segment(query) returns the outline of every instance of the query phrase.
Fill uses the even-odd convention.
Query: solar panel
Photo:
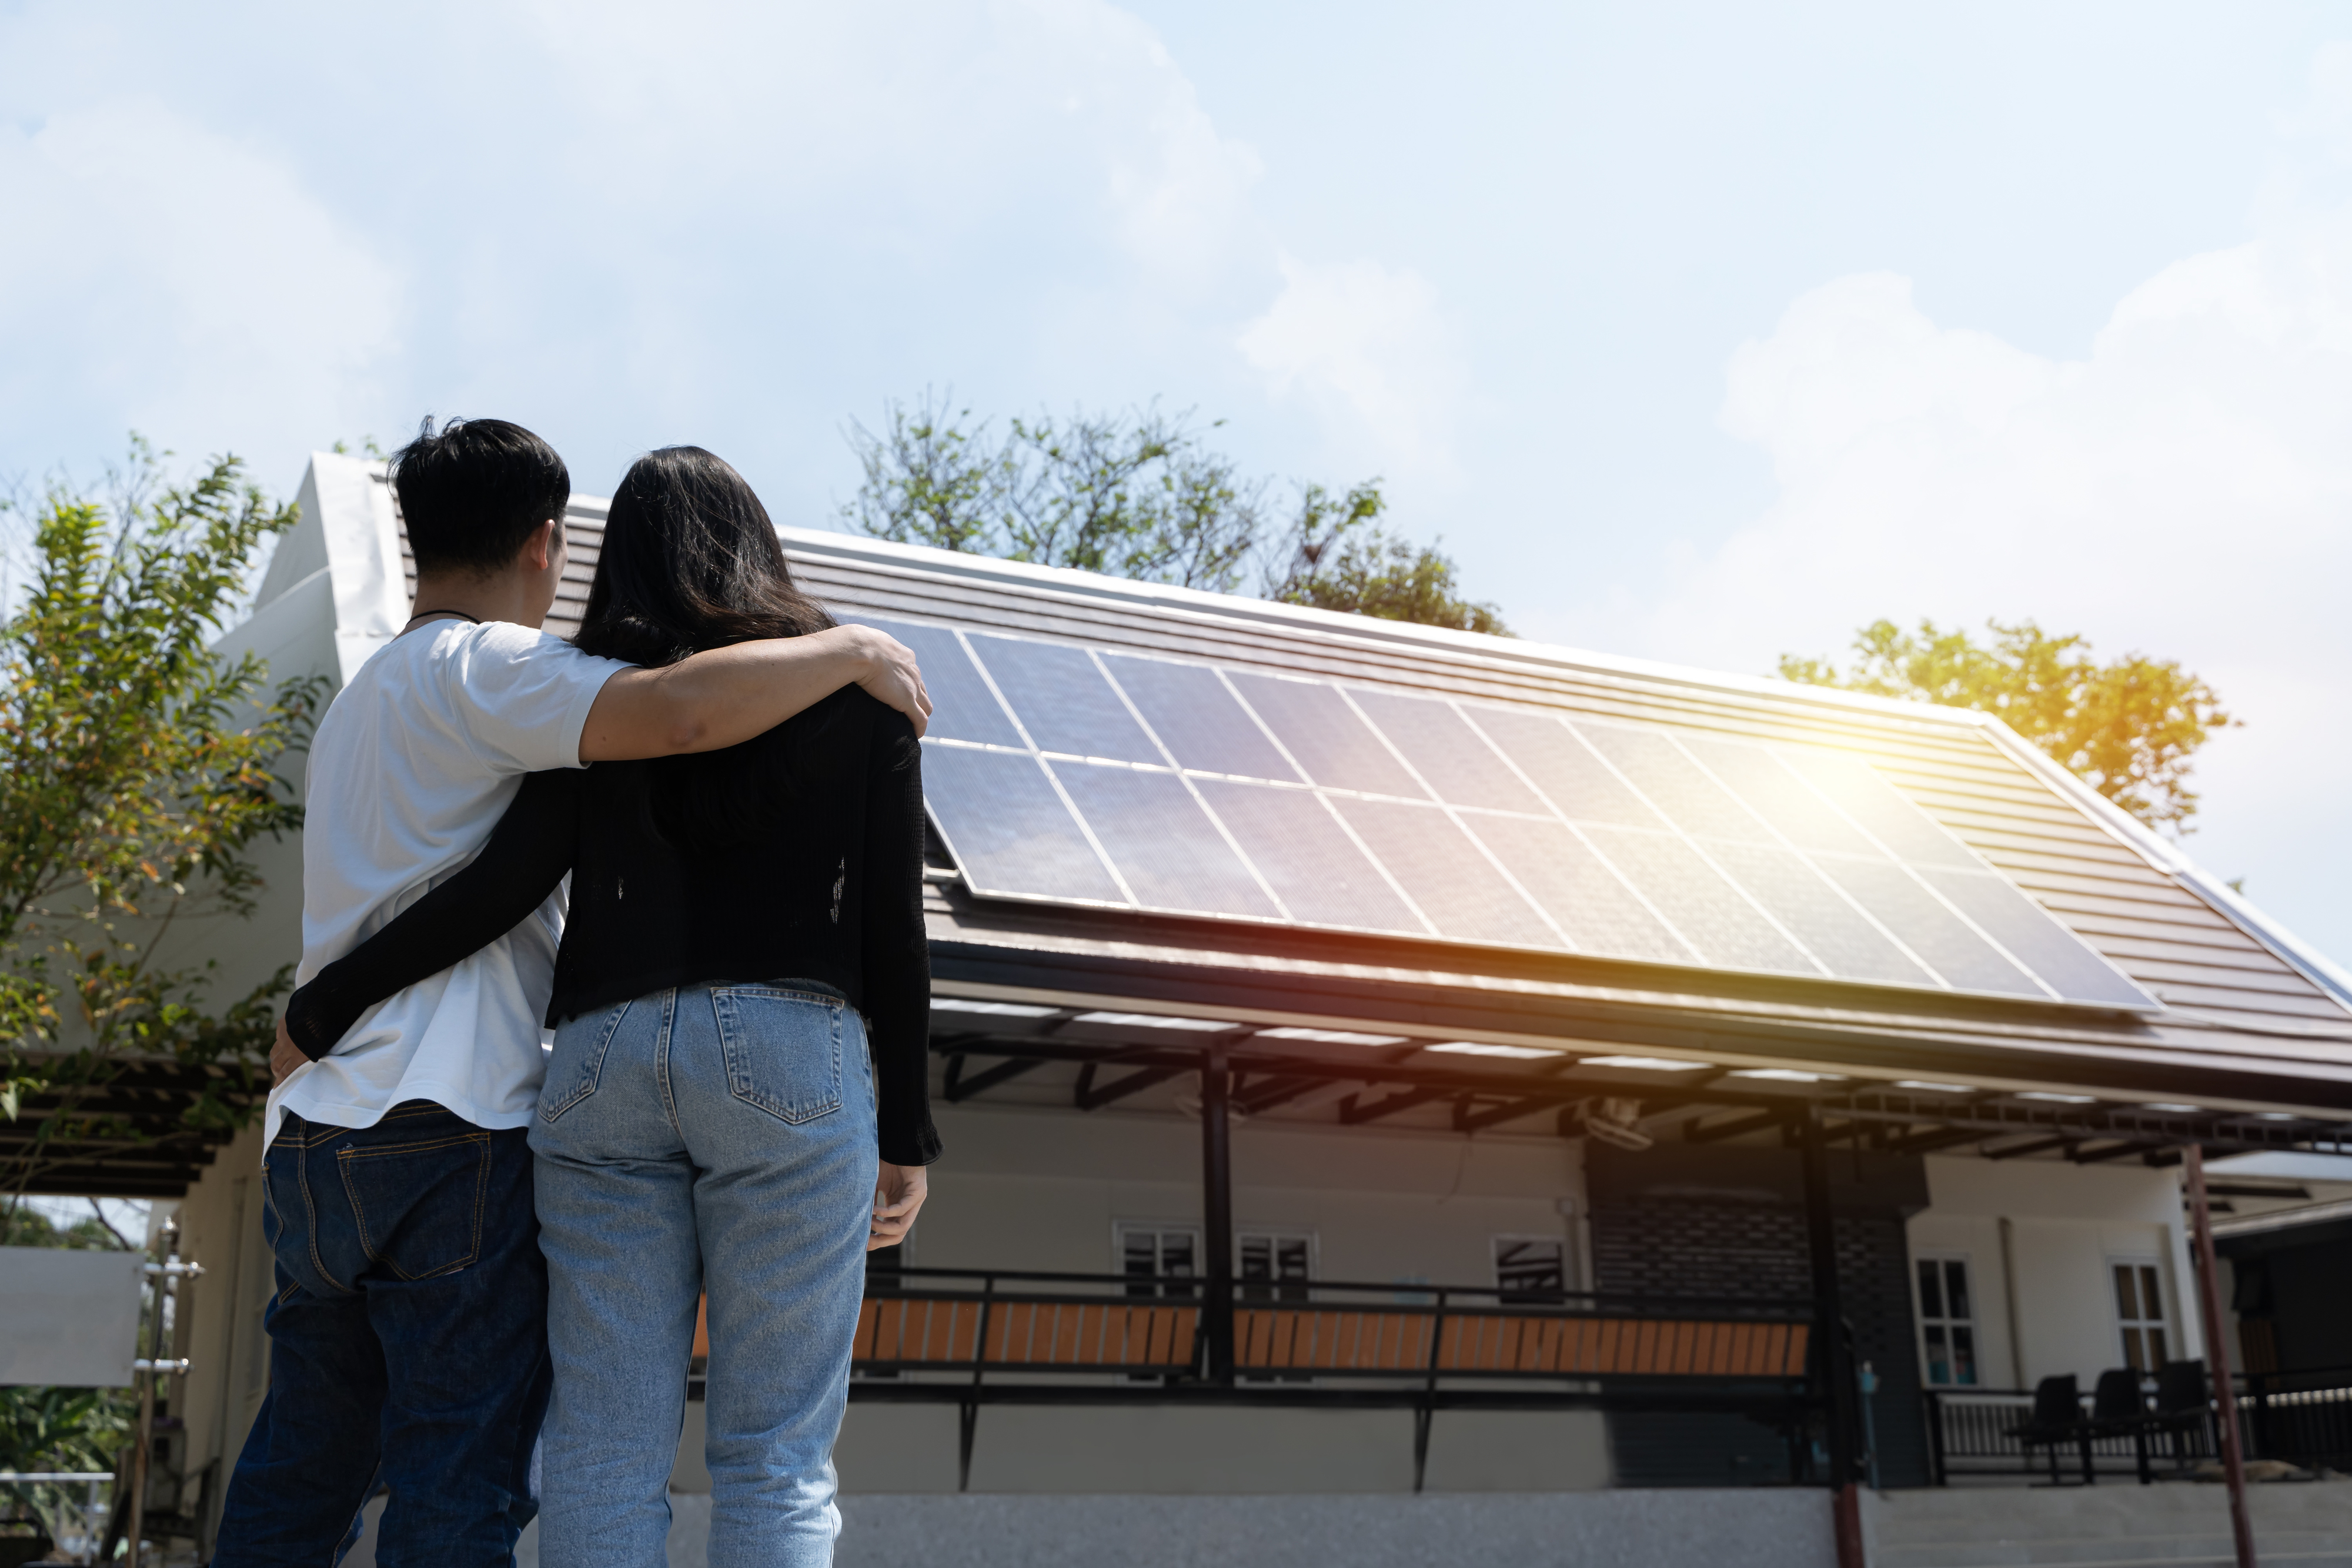
[[[1215,671],[1206,667],[1109,653],[1103,663],[1179,765],[1186,768],[1252,778],[1303,782]]]
[[[2051,915],[1995,873],[1928,869],[1921,873],[1926,881],[1979,927],[2067,998],[2126,1006],[2143,1005],[2138,988],[2085,946]]]
[[[1452,705],[1435,700],[1356,689],[1349,691],[1354,703],[1391,742],[1441,800],[1458,806],[1481,807],[1540,815],[1545,814],[1544,805]]]
[[[1124,904],[1129,902],[1055,790],[1041,760],[1022,753],[927,744],[923,758],[926,803],[977,886],[1013,895]]]
[[[1678,826],[1690,833],[1756,842],[1770,842],[1771,835],[1760,821],[1710,778],[1666,734],[1613,726],[1580,723],[1573,727],[1657,809]]]
[[[1837,750],[1296,677],[983,632],[967,633],[877,617],[921,657],[937,707],[925,751],[930,810],[973,893],[1742,971],[2132,1009],[2155,1005],[2140,988],[1990,867],[1859,756]]]
[[[1897,858],[1915,864],[1945,866],[1967,870],[1980,869],[1980,863],[1969,850],[1923,810],[1895,789],[1874,768],[1859,758],[1819,749],[1790,747],[1782,752],[1784,758],[1832,804]]]
[[[1466,940],[1504,945],[1556,947],[1563,946],[1558,934],[1445,811],[1433,805],[1343,798],[1336,802],[1341,814],[1439,932]]]
[[[1055,772],[1139,903],[1159,908],[1263,919],[1279,918],[1279,910],[1177,774],[1079,763],[1055,763]]]
[[[1470,710],[1467,716],[1541,789],[1550,806],[1572,821],[1666,831],[1669,825],[1571,729],[1557,716],[1480,706]]]
[[[845,619],[884,631],[915,652],[922,670],[925,686],[934,705],[926,735],[934,739],[952,739],[1019,747],[1024,743],[952,631],[942,628],[862,615]]]
[[[1790,851],[1759,844],[1726,842],[1707,846],[1715,861],[1833,975],[1906,985],[1933,986],[1936,978],[1907,955],[1891,936],[1801,856]]]
[[[1594,826],[1585,830],[1600,851],[1711,966],[1817,976],[1824,971],[1721,875],[1691,843],[1676,835]]]
[[[1687,965],[1703,961],[1568,825],[1551,821],[1484,812],[1464,814],[1463,822],[1501,861],[1560,928],[1575,950],[1598,956]]]
[[[2034,981],[2006,958],[1906,868],[1886,861],[1825,856],[1818,863],[1914,952],[1958,988],[2030,996],[2043,994]]]
[[[1312,781],[1323,786],[1408,799],[1426,799],[1425,793],[1400,766],[1378,736],[1332,685],[1236,673],[1231,678],[1243,698],[1251,705]]]
[[[1402,899],[1319,795],[1306,790],[1203,778],[1196,782],[1202,795],[1296,921],[1314,925],[1367,929],[1418,936],[1431,934],[1431,927]]]
[[[1029,736],[1043,751],[1155,764],[1165,760],[1084,648],[975,633],[971,643]]]

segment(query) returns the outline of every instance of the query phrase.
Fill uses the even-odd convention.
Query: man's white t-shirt
[[[394,639],[362,665],[323,716],[310,751],[304,848],[303,951],[296,983],[304,983],[472,860],[530,771],[576,767],[586,716],[604,682],[629,665],[588,654],[551,635],[512,623],[429,622]],[[541,1022],[549,1001],[566,903],[562,888],[512,931],[447,970],[401,991],[369,1010],[325,1058],[299,1068],[269,1096],[264,1142],[273,1142],[285,1112],[339,1127],[368,1127],[403,1101],[427,1099],[487,1129],[527,1125],[544,1076]]]

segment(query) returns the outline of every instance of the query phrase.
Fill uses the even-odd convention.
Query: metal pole
[[[2221,1453],[2238,1568],[2256,1568],[2257,1555],[2245,1492],[2245,1480],[2230,1358],[2226,1342],[2201,1147],[2192,1143],[2185,1147],[2184,1165],[2199,1277],[2200,1315],[2216,1394]]]
[[[152,1284],[149,1293],[148,1348],[143,1365],[135,1367],[134,1375],[139,1380],[139,1404],[134,1436],[135,1446],[131,1467],[126,1533],[128,1568],[141,1568],[145,1505],[152,1441],[156,1374],[152,1367],[163,1359],[163,1303],[170,1276],[152,1262],[145,1267]],[[176,1221],[167,1221],[159,1236],[161,1260],[168,1264],[175,1249]]]
[[[1860,1502],[1856,1477],[1856,1385],[1845,1339],[1825,1142],[1818,1107],[1807,1106],[1798,1127],[1819,1354],[1826,1416],[1830,1483],[1832,1489],[1833,1523],[1839,1568],[1865,1568],[1859,1517]]]
[[[1230,1385],[1234,1376],[1232,1202],[1227,1046],[1220,1041],[1206,1048],[1202,1071],[1202,1118],[1206,1292],[1202,1309],[1210,1382]]]

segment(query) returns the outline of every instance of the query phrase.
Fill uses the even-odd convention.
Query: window
[[[1125,1291],[1129,1297],[1190,1299],[1194,1291],[1188,1282],[1197,1276],[1198,1231],[1192,1228],[1124,1223],[1118,1227],[1117,1237],[1120,1272],[1129,1281]]]
[[[2150,1375],[2170,1357],[2160,1270],[2154,1260],[2110,1260],[2126,1364],[2134,1370]]]
[[[1918,1304],[1927,1382],[1935,1386],[1969,1386],[1979,1382],[1972,1293],[1966,1258],[1931,1257],[1916,1260]]]
[[[1559,1238],[1497,1236],[1491,1240],[1497,1292],[1503,1301],[1558,1301],[1566,1291],[1565,1242]]]
[[[1312,1278],[1313,1237],[1299,1233],[1254,1233],[1242,1235],[1238,1242],[1240,1300],[1247,1301],[1304,1302],[1309,1299],[1308,1281]]]

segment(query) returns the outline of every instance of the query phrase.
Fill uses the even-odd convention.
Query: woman
[[[572,897],[548,1019],[558,1030],[532,1136],[542,1246],[549,1266],[554,1391],[543,1435],[541,1554],[550,1564],[648,1566],[665,1562],[667,1500],[699,1294],[709,1298],[708,1460],[713,1484],[713,1565],[826,1563],[839,1524],[830,1453],[844,1409],[866,1249],[901,1239],[926,1192],[922,1166],[939,1155],[927,1092],[928,954],[919,905],[922,829],[919,747],[907,718],[850,686],[751,742],[719,752],[531,775],[478,859],[295,994],[286,1023],[305,1046],[337,1040],[370,1005],[465,956],[528,916],[567,873]],[[750,638],[803,634],[833,622],[793,584],[769,515],[740,476],[708,451],[679,446],[639,459],[615,493],[578,644],[649,667]]]

